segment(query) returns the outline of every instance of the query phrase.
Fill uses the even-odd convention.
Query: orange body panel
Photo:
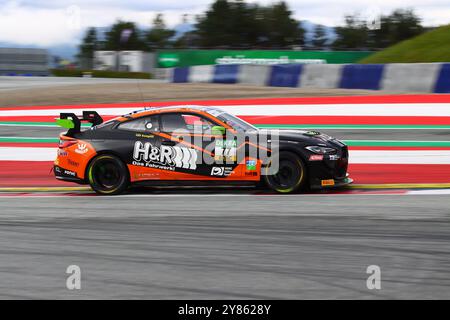
[[[212,176],[168,170],[126,163],[130,176],[130,182],[136,182],[148,180],[165,180],[208,181],[260,181],[261,161],[253,158],[245,158],[241,163],[237,165],[229,175],[225,176]],[[98,154],[92,145],[87,142],[69,137],[63,134],[59,137],[63,141],[72,141],[77,143],[65,148],[58,150],[58,156],[54,164],[65,170],[76,173],[77,178],[84,179],[87,166],[92,159]],[[183,108],[175,108],[159,109],[142,111],[125,117],[118,117],[111,120],[116,120],[120,122],[127,121],[131,118],[138,118],[155,114],[169,113],[174,112],[187,112],[200,115],[225,128],[231,132],[237,133],[231,126],[208,113],[200,110],[187,107]],[[183,140],[181,136],[175,136],[168,133],[160,132],[153,132],[150,134],[158,136],[164,139],[171,140],[186,147],[195,149],[202,153],[213,154],[205,149]],[[248,169],[246,163],[247,159],[256,161],[256,168]],[[227,164],[216,163],[210,167],[227,167]],[[252,143],[244,142],[236,148],[240,149],[246,145]],[[198,134],[188,133],[190,137],[198,136]],[[210,137],[218,137],[222,135],[207,135]]]
[[[194,174],[178,172],[169,170],[145,167],[128,164],[131,182],[150,180],[166,180],[207,181],[244,181],[242,180],[251,181],[259,181],[261,169],[261,161],[255,159],[257,162],[256,170],[247,170],[246,165],[246,160],[237,166],[229,176],[220,178],[211,176],[206,176]],[[216,166],[225,166],[219,164]]]
[[[76,141],[78,142],[68,147],[62,149],[58,149],[57,158],[54,164],[62,168],[76,173],[77,177],[81,179],[85,179],[85,174],[86,168],[89,162],[97,153],[95,149],[87,142],[70,138],[64,136],[60,136],[61,140],[68,141]]]

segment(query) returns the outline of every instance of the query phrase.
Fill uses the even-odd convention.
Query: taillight
[[[67,148],[77,143],[77,141],[75,140],[60,140],[59,143],[59,148],[62,149]]]

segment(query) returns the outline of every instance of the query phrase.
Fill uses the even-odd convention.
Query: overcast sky
[[[103,27],[109,25],[118,19],[129,20],[133,21],[144,27],[149,27],[156,13],[160,12],[164,14],[167,24],[172,27],[182,22],[182,14],[194,15],[204,12],[213,0],[117,0],[14,0],[0,0],[0,42],[5,42],[23,45],[53,46],[58,45],[72,45],[77,44],[86,27],[91,26]],[[330,26],[335,26],[342,23],[344,14],[360,12],[363,16],[379,13],[388,13],[396,8],[412,8],[423,20],[425,26],[435,26],[450,23],[450,0],[330,0],[286,0],[296,18]],[[248,0],[248,2],[257,2],[263,4],[274,2],[266,0]],[[377,2],[377,6],[372,5]]]

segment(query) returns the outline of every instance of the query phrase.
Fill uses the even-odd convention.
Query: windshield
[[[212,109],[208,109],[207,112],[214,116],[223,122],[229,125],[238,131],[245,131],[243,132],[249,131],[258,130],[257,128],[243,120],[235,116],[225,112],[218,110]]]

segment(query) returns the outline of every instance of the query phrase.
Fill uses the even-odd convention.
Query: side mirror
[[[212,134],[215,135],[225,135],[226,133],[226,129],[224,127],[220,126],[213,126],[211,130]]]

